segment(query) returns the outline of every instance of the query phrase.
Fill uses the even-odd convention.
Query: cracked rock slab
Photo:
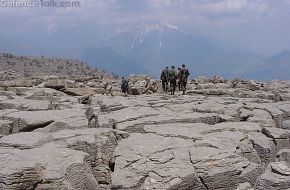
[[[196,148],[192,148],[190,152],[192,162],[198,174],[208,189],[219,189],[228,190],[235,189],[240,183],[247,182],[254,183],[256,178],[261,174],[263,170],[261,165],[251,162],[247,159],[240,156],[234,153],[228,152],[225,150],[221,150],[213,148],[198,147]]]
[[[289,189],[290,177],[290,176],[287,176],[276,173],[273,172],[270,166],[268,166],[266,170],[257,180],[255,185],[255,189],[260,190],[266,190],[264,189],[271,190],[275,190],[279,189],[284,190]]]
[[[115,154],[116,158],[115,164],[115,170],[112,175],[112,188],[115,189],[179,189],[176,187],[185,187],[199,189],[205,189],[203,184],[195,174],[195,170],[192,164],[191,165],[188,149],[194,145],[192,141],[178,138],[157,136],[153,134],[139,134],[135,133],[130,135],[128,139],[121,141],[116,150]]]
[[[58,189],[62,190],[79,189],[79,188],[83,189],[92,190],[99,189],[99,185],[92,173],[90,167],[86,162],[87,153],[77,151],[64,148],[38,148],[25,150],[21,150],[10,148],[0,148],[0,163],[1,167],[0,176],[0,189],[7,190],[13,190],[24,189],[28,190],[41,189]]]

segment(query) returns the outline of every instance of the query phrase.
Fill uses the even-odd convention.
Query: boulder
[[[250,183],[246,182],[247,183],[243,183],[239,184],[237,188],[235,189],[238,190],[254,190],[254,189]]]
[[[284,162],[274,162],[270,164],[272,171],[272,172],[282,175],[286,176],[290,176],[290,167]]]
[[[54,79],[50,79],[46,81],[45,80],[44,87],[49,88],[55,89],[56,90],[60,90],[64,88],[65,88],[66,85],[64,80],[60,79],[56,79],[58,78]]]
[[[262,163],[266,165],[269,163],[274,161],[277,155],[277,148],[274,142],[274,140],[265,136],[260,133],[254,132],[250,132],[252,133],[247,134],[248,138],[251,142],[253,145],[253,147],[257,152],[258,153]]]
[[[282,127],[283,129],[290,130],[290,120],[285,120],[284,122],[283,120]]]
[[[258,178],[255,185],[255,189],[260,190],[265,190],[265,189],[269,190],[286,189],[284,190],[289,189],[290,177],[290,176],[287,176],[276,173],[272,170],[271,163],[267,168],[264,174],[263,174],[259,177]]]
[[[64,89],[64,91],[63,92],[69,95],[74,96],[90,96],[95,94],[95,91],[94,90],[90,88],[85,87],[83,88],[68,88]]]
[[[13,122],[8,120],[0,120],[0,134],[3,135],[7,135],[12,133],[13,126]]]
[[[277,154],[277,158],[279,158],[276,160],[280,161],[283,161],[289,164],[287,165],[290,165],[290,149],[284,149],[280,150]]]

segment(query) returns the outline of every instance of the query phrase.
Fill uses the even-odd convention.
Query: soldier
[[[174,66],[172,66],[170,71],[169,74],[170,90],[171,95],[174,95],[176,86],[177,74],[177,73]]]
[[[190,74],[187,68],[186,68],[185,64],[182,64],[182,67],[180,71],[180,76],[181,88],[183,92],[183,96],[185,94],[187,81],[188,79],[188,77]]]
[[[177,80],[178,90],[181,91],[181,71],[180,73],[181,69],[182,68],[178,68]]]
[[[122,77],[121,88],[122,93],[128,93],[129,87],[129,83],[128,79],[127,79],[124,77]]]
[[[162,83],[163,91],[166,92],[168,91],[168,79],[169,73],[169,69],[166,65],[166,68],[163,70],[162,71],[160,79],[161,79]]]

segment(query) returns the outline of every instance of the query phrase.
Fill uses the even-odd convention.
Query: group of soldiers
[[[161,78],[163,91],[167,93],[169,91],[171,95],[175,95],[174,94],[176,90],[176,86],[178,86],[178,90],[183,92],[183,96],[185,94],[187,81],[190,74],[188,70],[185,65],[186,64],[182,64],[182,67],[177,70],[175,68],[173,65],[169,71],[169,68],[167,67],[162,71],[160,79]]]
[[[175,69],[175,66],[172,66],[170,70],[169,70],[168,66],[163,70],[162,71],[160,79],[161,79],[162,83],[162,87],[164,92],[170,92],[171,95],[175,95],[174,94],[176,90],[176,85],[178,88],[178,90],[183,92],[183,94],[185,94],[187,81],[190,74],[188,70],[184,64],[183,64],[181,68],[178,68],[178,70]],[[128,93],[129,87],[129,81],[127,78],[123,77],[122,76],[121,89],[122,93]]]

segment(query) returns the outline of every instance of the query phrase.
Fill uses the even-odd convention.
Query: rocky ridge
[[[50,58],[43,57],[21,56],[17,56],[10,53],[0,53],[0,80],[12,80],[16,78],[18,79],[21,77],[38,79],[38,77],[49,76],[62,76],[66,78],[78,77],[87,76],[85,77],[94,76],[104,76],[108,77],[110,75],[101,70],[96,69],[89,66],[85,63],[81,61],[77,60],[62,58],[58,58],[54,57]]]
[[[160,82],[144,75],[129,76],[130,85],[129,94],[120,93],[120,79],[92,76],[82,76],[69,78],[54,76],[38,77],[38,81],[27,77],[23,80],[16,77],[12,80],[2,79],[0,85],[0,189],[30,190],[57,189],[69,190],[78,189],[168,189],[173,190],[206,189],[234,190],[251,189],[264,190],[289,189],[290,173],[290,81],[272,81],[267,83],[238,79],[229,81],[219,77],[199,77],[189,81],[187,94],[183,96],[179,92],[172,96],[160,91]],[[17,84],[10,81],[22,81]]]

